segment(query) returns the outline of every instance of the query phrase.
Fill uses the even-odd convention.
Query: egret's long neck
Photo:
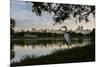
[[[65,32],[67,32],[67,28],[65,28]]]

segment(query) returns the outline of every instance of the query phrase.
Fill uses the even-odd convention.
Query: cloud
[[[32,29],[33,25],[37,25],[34,27],[38,26],[36,27],[45,27],[43,26],[47,27],[45,26],[46,24],[48,28],[50,26],[50,22],[52,22],[52,16],[49,14],[44,12],[41,17],[35,15],[32,11],[32,3],[26,3],[25,1],[11,0],[11,18],[15,19],[16,23],[16,28],[26,28],[24,27],[28,28],[31,27]]]

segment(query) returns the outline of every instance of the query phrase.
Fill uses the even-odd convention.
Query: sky
[[[10,12],[11,11],[10,15],[11,13],[11,18],[13,18],[16,22],[16,24],[15,29],[18,30],[25,29],[25,28],[29,29],[33,28],[42,29],[40,28],[47,29],[59,29],[63,26],[67,26],[68,29],[70,30],[70,29],[74,30],[79,26],[83,26],[85,30],[86,29],[91,29],[95,28],[95,20],[92,16],[91,14],[89,17],[90,21],[87,23],[84,22],[86,21],[82,21],[81,23],[76,22],[78,23],[76,25],[75,20],[73,17],[71,20],[65,20],[64,23],[60,24],[56,24],[54,27],[53,23],[54,24],[53,18],[51,17],[54,17],[50,14],[46,12],[44,12],[43,11],[42,16],[36,16],[36,14],[32,12],[32,3],[30,2],[26,3],[25,1],[11,0],[11,6],[10,10],[11,8]]]

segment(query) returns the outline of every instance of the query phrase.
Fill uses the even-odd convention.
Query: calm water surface
[[[12,52],[14,56],[11,60],[11,64],[13,62],[18,62],[22,59],[26,59],[24,58],[28,56],[31,57],[36,57],[36,58],[41,56],[45,56],[53,53],[54,51],[64,49],[71,49],[79,47],[83,47],[87,45],[91,45],[91,39],[86,39],[80,40],[74,39],[76,40],[72,40],[70,45],[65,44],[63,41],[64,40],[15,40],[14,39],[12,48],[11,52]]]

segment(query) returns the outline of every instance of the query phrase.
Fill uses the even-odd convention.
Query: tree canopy
[[[10,25],[12,30],[15,26],[15,20],[11,18],[10,21]]]
[[[36,15],[41,16],[42,14],[42,12],[47,12],[53,15],[54,22],[57,23],[63,23],[63,21],[67,19],[71,19],[71,15],[73,18],[77,18],[79,21],[80,23],[83,19],[84,20],[87,22],[89,21],[89,18],[88,18],[91,13],[95,19],[95,6],[93,5],[82,5],[68,4],[56,3],[52,3],[38,2],[32,2],[32,11],[35,12]]]

